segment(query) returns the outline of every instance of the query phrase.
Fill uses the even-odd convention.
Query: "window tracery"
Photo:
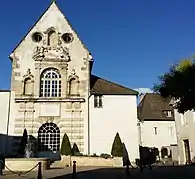
[[[61,97],[61,76],[58,71],[59,70],[54,69],[50,68],[52,69],[46,69],[41,75],[40,93],[40,96],[43,97]]]

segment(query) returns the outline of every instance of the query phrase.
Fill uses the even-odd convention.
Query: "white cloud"
[[[139,92],[139,94],[144,93],[142,94],[149,93],[153,93],[153,91],[149,88],[135,88],[137,89],[133,89]]]

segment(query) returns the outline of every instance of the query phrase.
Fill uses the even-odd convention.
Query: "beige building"
[[[82,153],[86,154],[101,153],[110,153],[113,140],[117,132],[121,133],[121,138],[128,148],[132,160],[138,157],[138,142],[137,119],[136,100],[137,92],[128,88],[122,86],[103,79],[91,74],[93,63],[93,58],[65,17],[61,12],[55,2],[52,3],[12,52],[10,56],[12,63],[12,67],[11,92],[6,93],[7,97],[1,101],[2,107],[6,108],[2,114],[4,117],[1,119],[5,126],[2,130],[5,134],[9,136],[6,145],[9,150],[7,150],[7,155],[17,155],[20,139],[18,136],[22,135],[25,128],[27,129],[28,133],[33,139],[36,150],[36,156],[58,157],[62,138],[65,132],[68,135],[72,145],[76,143]]]
[[[173,106],[170,105],[170,99],[163,99],[159,94],[149,93],[145,93],[147,94],[141,96],[141,101],[138,106],[138,114],[140,134],[140,145],[148,147],[154,147],[158,148],[159,152],[159,155],[161,159],[168,158],[178,161],[177,154],[177,145],[176,128],[174,114],[173,109],[174,111]]]
[[[194,140],[195,132],[195,113],[192,111],[187,111],[187,112],[183,114],[177,112],[179,111],[175,110],[174,109],[176,124],[177,129],[178,147],[179,155],[178,157],[181,164],[191,163],[192,161],[194,164],[195,160],[195,144]]]

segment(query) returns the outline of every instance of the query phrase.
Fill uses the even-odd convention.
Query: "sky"
[[[154,84],[158,81],[158,76],[167,71],[171,65],[182,59],[187,58],[195,53],[195,22],[195,1],[193,0],[102,0],[57,0],[58,5],[94,57],[93,73],[99,76],[128,87],[135,89],[142,89],[152,88]],[[11,0],[1,1],[0,10],[0,58],[1,62],[0,79],[0,89],[9,89],[11,77],[11,63],[8,57],[18,43],[50,4],[51,0],[35,0],[31,1],[21,0],[16,1]]]

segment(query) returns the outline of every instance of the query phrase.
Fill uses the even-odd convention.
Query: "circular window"
[[[40,33],[36,32],[32,35],[32,38],[35,43],[36,42],[40,42],[42,39],[42,35]]]
[[[65,43],[69,43],[72,42],[73,38],[71,34],[67,33],[66,33],[62,35],[62,38]]]

